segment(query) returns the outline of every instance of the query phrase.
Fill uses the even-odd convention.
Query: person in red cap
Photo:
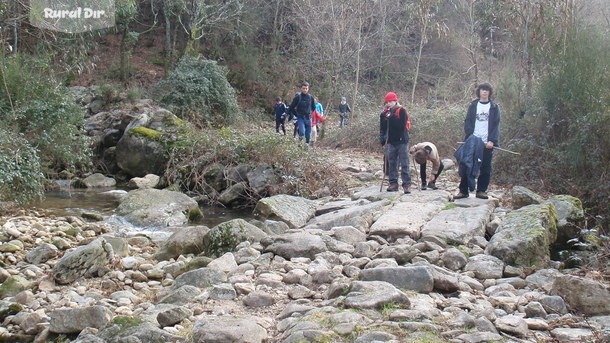
[[[398,191],[398,166],[400,163],[401,173],[402,188],[405,194],[410,193],[411,179],[409,165],[408,151],[409,131],[410,122],[406,109],[400,105],[396,94],[392,92],[388,92],[384,99],[385,107],[383,111],[380,115],[380,135],[379,137],[381,145],[385,147],[385,154],[388,164],[388,175],[390,184],[386,191],[391,192]]]

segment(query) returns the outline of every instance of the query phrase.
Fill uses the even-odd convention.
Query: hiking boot
[[[394,192],[398,191],[398,184],[390,184],[388,188],[387,187],[387,192]]]
[[[470,196],[467,194],[462,193],[458,193],[453,197],[455,201],[455,199],[460,199],[467,198]]]
[[[435,182],[429,182],[427,186],[429,188],[433,190],[434,190],[438,189],[435,184]]]
[[[411,193],[410,190],[409,186],[405,185],[403,185],[404,194],[409,194]]]
[[[476,198],[483,199],[488,199],[489,197],[486,192],[476,192]]]
[[[421,190],[426,190],[427,188],[427,187],[426,183],[422,183],[421,188]]]

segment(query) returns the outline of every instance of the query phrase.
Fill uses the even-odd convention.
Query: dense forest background
[[[353,124],[347,130],[329,130],[324,145],[375,150],[376,115],[385,92],[395,91],[414,117],[413,139],[435,141],[445,156],[450,156],[462,134],[462,124],[467,102],[473,99],[474,86],[485,81],[495,85],[495,100],[502,108],[501,147],[518,151],[523,155],[496,154],[494,182],[527,185],[539,191],[574,194],[584,199],[589,213],[608,216],[610,189],[610,4],[603,0],[139,0],[116,0],[116,28],[73,34],[38,29],[29,24],[27,0],[1,0],[0,7],[1,82],[0,107],[0,195],[8,199],[9,190],[19,189],[20,194],[36,193],[42,183],[39,175],[62,169],[86,167],[78,108],[71,105],[62,87],[78,85],[94,86],[103,95],[122,93],[124,98],[156,96],[170,85],[174,89],[191,78],[193,59],[215,61],[231,85],[218,91],[217,98],[231,98],[238,102],[217,108],[210,106],[203,110],[182,93],[174,110],[202,127],[212,128],[246,121],[258,125],[262,118],[271,121],[270,107],[276,95],[290,100],[302,80],[310,81],[313,91],[331,115],[341,96],[346,96],[353,110]]]

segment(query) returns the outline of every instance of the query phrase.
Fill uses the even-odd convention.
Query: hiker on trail
[[[281,97],[277,97],[276,99],[276,103],[274,108],[275,114],[275,120],[276,124],[275,129],[278,134],[280,133],[279,128],[281,127],[282,130],[284,135],[286,135],[285,122],[286,117],[287,113],[286,112],[287,108],[285,104],[282,102],[282,98]]]
[[[315,107],[314,97],[309,92],[309,83],[304,81],[301,85],[301,91],[297,93],[293,99],[289,108],[289,112],[296,116],[296,124],[298,128],[299,139],[302,140],[303,136],[305,137],[306,144],[309,144],[311,133],[311,113],[314,111]]]
[[[316,142],[318,134],[318,124],[324,122],[326,119],[318,109],[318,102],[316,102],[316,110],[313,111],[311,120],[312,130],[310,144],[312,145]],[[321,105],[320,104],[320,109],[322,109]]]
[[[421,189],[425,190],[429,188],[436,190],[437,188],[435,184],[440,174],[445,167],[439,157],[438,151],[435,145],[430,142],[422,142],[411,147],[409,152],[414,155],[415,162],[420,165],[420,176],[422,184]],[[426,182],[427,179],[426,174],[427,161],[431,161],[432,165],[432,170],[430,180],[427,184]]]
[[[459,161],[460,165],[460,170],[459,172],[461,179],[459,186],[459,193],[454,196],[454,199],[460,199],[469,197],[469,190],[473,191],[475,188],[476,167],[479,167],[478,172],[478,178],[476,184],[476,197],[482,199],[488,199],[487,191],[491,176],[492,166],[493,148],[499,146],[500,109],[498,105],[491,100],[493,93],[492,86],[488,83],[482,83],[476,89],[477,99],[471,102],[468,108],[464,124],[465,138],[465,144],[460,147],[456,153],[456,158],[459,151],[468,148],[472,143],[467,144],[468,140],[471,136],[477,137],[476,143],[482,151],[482,156],[480,164],[474,163],[474,169],[469,172],[463,169],[464,161]],[[476,154],[477,147],[475,145],[474,150],[470,155]]]
[[[409,167],[408,147],[409,133],[408,131],[410,123],[406,109],[400,105],[396,94],[392,92],[388,92],[384,99],[385,107],[383,111],[380,115],[380,134],[379,139],[382,146],[385,146],[385,158],[387,159],[388,167],[389,186],[386,191],[391,192],[398,190],[398,168],[400,163],[401,171],[402,188],[405,194],[410,193],[411,179]]]
[[[351,110],[348,104],[347,105],[346,97],[341,97],[341,101],[338,108],[340,117],[340,121],[339,126],[341,129],[343,126],[347,126],[347,122],[349,115],[350,112],[351,114]]]

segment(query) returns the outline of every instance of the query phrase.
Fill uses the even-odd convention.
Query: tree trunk
[[[423,47],[427,39],[426,38],[428,23],[428,18],[427,16],[428,11],[427,7],[423,14],[425,18],[422,23],[423,26],[421,35],[420,40],[419,48],[416,63],[416,68],[413,82],[411,98],[411,104],[415,103],[414,102],[415,92],[418,80],[419,71]]]

